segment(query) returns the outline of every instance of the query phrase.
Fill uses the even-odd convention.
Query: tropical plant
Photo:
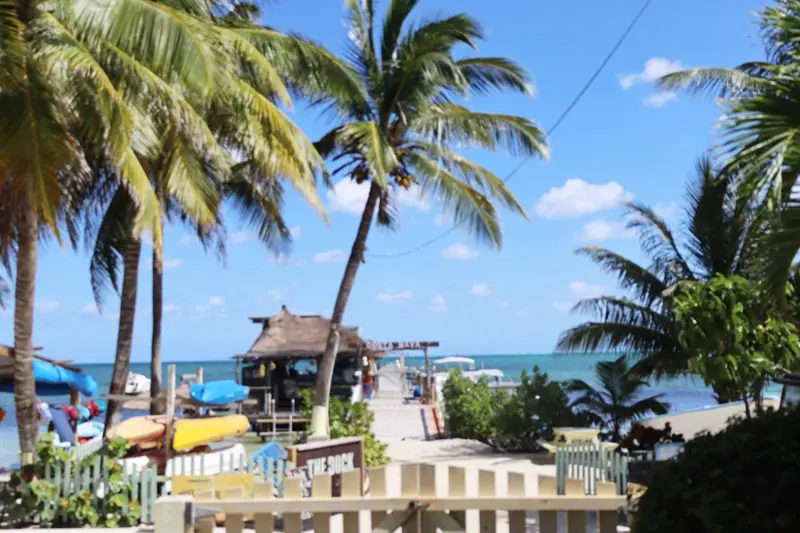
[[[533,452],[540,449],[538,440],[552,441],[555,426],[582,426],[588,422],[584,414],[574,412],[569,405],[569,399],[561,383],[549,381],[547,374],[534,365],[531,373],[522,372],[519,385],[511,395],[505,391],[491,388],[486,377],[482,377],[476,382],[464,377],[458,368],[451,373],[442,389],[443,407],[448,437],[475,440],[505,451]]]
[[[274,252],[287,252],[291,233],[282,218],[283,184],[286,180],[320,211],[321,206],[315,190],[314,172],[322,161],[308,139],[282,113],[272,100],[290,104],[289,93],[312,94],[335,75],[337,60],[315,44],[294,36],[286,36],[254,23],[259,9],[251,3],[213,4],[175,8],[204,31],[216,50],[222,50],[225,66],[218,66],[213,89],[198,106],[198,95],[178,91],[157,94],[179,104],[183,115],[170,112],[169,105],[152,109],[153,101],[141,102],[156,134],[148,136],[157,143],[136,154],[144,160],[166,218],[189,222],[205,247],[215,240],[220,254],[224,254],[224,222],[218,205],[226,199]],[[118,289],[120,258],[122,263],[123,277],[117,351],[111,386],[112,394],[122,393],[129,366],[141,241],[135,230],[136,210],[125,190],[118,190],[109,203],[95,232],[89,233],[92,250],[91,276],[96,299],[100,304],[104,287]],[[159,398],[161,382],[160,336],[163,305],[163,242],[153,239],[153,334],[151,346],[151,396]],[[174,120],[188,115],[190,127],[182,129]],[[112,401],[107,416],[112,421],[120,410]],[[163,408],[154,402],[153,411]]]
[[[570,403],[572,408],[586,413],[593,424],[609,432],[612,441],[618,442],[626,425],[649,415],[663,415],[669,411],[669,404],[662,401],[663,394],[643,397],[643,389],[649,386],[648,382],[632,373],[627,362],[627,357],[623,355],[612,361],[600,361],[595,366],[597,385],[590,384],[582,380],[571,380],[566,383],[567,391],[578,396]]]
[[[530,120],[514,116],[473,111],[457,102],[459,98],[501,89],[530,94],[528,75],[515,63],[502,57],[456,57],[456,48],[462,44],[474,48],[483,35],[476,21],[465,14],[413,22],[409,20],[420,0],[394,0],[388,4],[381,29],[377,29],[374,0],[347,0],[349,77],[342,77],[336,91],[320,99],[341,122],[315,143],[321,154],[340,164],[333,174],[345,174],[368,189],[365,205],[332,312],[330,331],[318,374],[313,425],[316,432],[323,434],[335,356],[337,336],[359,266],[364,260],[365,245],[376,211],[378,225],[391,228],[395,221],[394,197],[398,188],[433,197],[444,205],[457,225],[467,227],[474,235],[498,248],[501,244],[501,232],[493,199],[516,213],[525,213],[504,182],[487,169],[455,152],[464,145],[491,150],[506,148],[515,154],[546,157],[545,134]]]
[[[693,180],[689,183],[684,220],[677,234],[656,211],[642,204],[629,204],[627,227],[638,234],[641,248],[650,261],[646,267],[613,251],[593,246],[579,248],[578,253],[586,256],[616,278],[624,293],[620,296],[603,296],[582,300],[574,306],[573,312],[589,314],[595,318],[561,333],[558,350],[584,353],[621,352],[636,360],[631,369],[640,376],[658,378],[690,374],[689,362],[692,356],[678,343],[678,332],[670,305],[670,288],[680,281],[703,281],[720,274],[758,278],[763,269],[763,257],[767,254],[763,237],[773,221],[772,212],[763,206],[764,199],[753,196],[744,172],[725,173],[713,165],[708,155],[699,160]],[[720,390],[714,390],[719,402],[726,402],[740,399]]]
[[[717,433],[696,436],[686,443],[684,451],[673,460],[665,462],[649,481],[647,490],[639,501],[638,512],[631,527],[632,533],[663,533],[686,532],[699,533],[768,531],[772,533],[793,533],[800,522],[800,511],[796,496],[800,490],[800,478],[796,474],[800,458],[800,410],[783,408],[748,420],[742,420]]]
[[[755,166],[759,171],[750,173],[754,195],[768,197],[774,207],[780,207],[781,229],[772,235],[767,280],[775,295],[781,297],[792,263],[800,244],[800,203],[792,191],[800,171],[800,126],[795,118],[796,96],[800,87],[797,65],[800,60],[800,49],[796,37],[800,27],[800,0],[775,0],[774,5],[764,8],[759,14],[761,35],[766,59],[743,63],[734,68],[693,68],[671,74],[658,81],[665,90],[684,88],[693,93],[709,93],[715,95],[725,110],[721,122],[724,138],[719,150],[730,167]]]
[[[758,409],[761,409],[761,392],[767,380],[778,376],[793,368],[800,355],[800,337],[795,326],[780,317],[757,283],[738,276],[717,275],[705,282],[683,282],[677,286],[671,304],[679,334],[679,342],[686,352],[692,354],[690,369],[716,390],[726,390],[730,396],[736,396],[744,402],[746,417],[751,417],[750,400],[754,400]]]
[[[5,309],[6,305],[6,299],[9,294],[9,287],[7,282],[2,278],[0,278],[0,309]]]
[[[32,369],[33,312],[38,241],[41,235],[76,241],[75,201],[97,177],[98,160],[126,187],[139,208],[138,226],[151,228],[160,239],[156,200],[145,172],[134,151],[140,119],[126,103],[139,91],[140,100],[150,96],[137,81],[147,79],[130,58],[139,57],[160,76],[200,87],[209,73],[201,39],[164,4],[137,0],[103,3],[92,0],[66,0],[53,2],[29,1],[0,1],[0,153],[0,199],[3,215],[0,219],[0,254],[4,259],[13,253],[15,264],[14,346],[15,352],[14,385],[21,457],[24,464],[33,458],[37,427],[33,401],[35,390]],[[124,77],[125,85],[114,81]]]

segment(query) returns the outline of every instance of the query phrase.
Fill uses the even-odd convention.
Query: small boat
[[[194,384],[189,387],[189,396],[191,400],[199,404],[216,406],[232,404],[246,400],[249,394],[249,387],[241,385],[232,380],[221,380],[200,384]]]
[[[166,417],[162,416],[140,416],[125,420],[118,425],[110,429],[108,433],[108,438],[120,437],[125,439],[129,444],[133,445],[151,442],[160,438],[166,433]]]
[[[182,451],[191,449],[201,445],[223,440],[229,437],[235,437],[246,433],[250,427],[249,419],[243,415],[232,415],[228,416],[177,420],[174,426],[174,433],[172,446],[175,451]]]
[[[144,393],[150,391],[151,381],[149,378],[141,374],[129,372],[126,382],[125,389],[125,394],[134,395]]]
[[[104,430],[104,424],[98,421],[89,421],[78,424],[76,430],[76,436],[80,439],[91,439],[102,435]]]

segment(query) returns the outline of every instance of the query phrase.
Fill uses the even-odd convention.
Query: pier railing
[[[400,528],[408,532],[435,531],[439,529],[453,533],[471,531],[495,531],[499,513],[507,514],[508,533],[525,533],[528,513],[538,513],[539,533],[557,533],[559,512],[565,513],[569,531],[585,531],[589,521],[595,521],[595,528],[601,533],[616,533],[618,510],[626,505],[626,498],[617,494],[616,485],[598,482],[595,495],[586,495],[579,480],[567,479],[564,495],[558,495],[556,478],[539,475],[537,495],[527,495],[524,474],[511,472],[478,471],[477,496],[467,494],[466,469],[459,467],[447,467],[447,492],[443,494],[436,490],[436,469],[434,465],[407,464],[400,467],[400,496],[388,496],[387,468],[369,469],[370,493],[366,496],[362,494],[361,472],[357,470],[342,472],[340,496],[333,497],[331,474],[313,475],[311,496],[304,498],[300,478],[286,478],[283,497],[275,498],[268,484],[256,483],[250,492],[240,488],[221,491],[196,492],[194,496],[168,496],[157,500],[155,514],[155,533],[192,532],[205,533],[213,531],[216,523],[224,521],[227,533],[241,533],[246,522],[250,522],[257,533],[272,533],[277,527],[286,533],[299,533],[312,527],[315,532],[341,531],[347,533],[364,533],[372,531],[393,532]],[[477,517],[466,514],[471,510],[478,510]],[[505,483],[498,483],[500,474],[505,477]],[[502,484],[506,486],[505,492],[498,490]]]

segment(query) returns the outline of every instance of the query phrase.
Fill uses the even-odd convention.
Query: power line
[[[607,54],[601,63],[570,103],[546,132],[548,138],[552,135],[577,105],[582,98],[603,71],[632,31],[654,0],[646,0],[614,45]],[[454,225],[441,234],[403,252],[379,254],[367,253],[368,257],[381,258],[395,258],[409,255],[430,245],[442,239],[458,227]],[[532,157],[528,157],[522,160],[502,181],[506,184]]]

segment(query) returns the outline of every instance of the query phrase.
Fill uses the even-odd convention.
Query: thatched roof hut
[[[250,317],[253,323],[262,324],[262,332],[246,353],[236,357],[246,359],[272,359],[318,357],[324,352],[330,326],[330,320],[320,315],[297,315],[290,313],[284,304],[278,313],[269,317]],[[368,355],[367,343],[358,335],[358,328],[342,326],[340,330],[340,339],[338,355],[342,357],[351,357],[355,355]]]

